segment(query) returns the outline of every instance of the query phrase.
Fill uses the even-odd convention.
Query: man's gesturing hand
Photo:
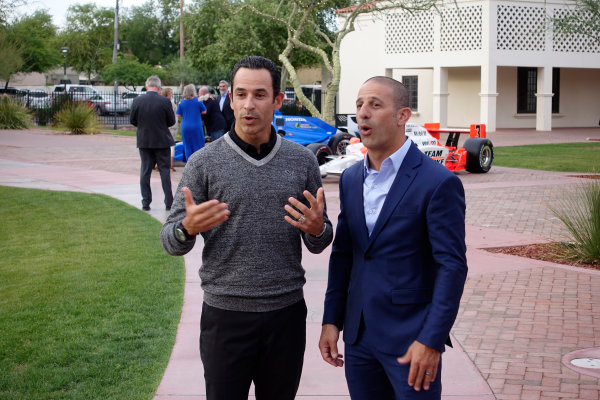
[[[290,204],[285,205],[285,209],[289,214],[284,217],[287,222],[293,226],[298,228],[304,232],[308,233],[314,236],[318,235],[322,232],[324,224],[323,218],[324,204],[324,190],[322,187],[317,190],[316,199],[309,191],[305,190],[303,194],[310,204],[310,208],[298,200],[291,196],[288,200]]]
[[[342,367],[344,364],[343,355],[338,353],[337,344],[339,337],[339,330],[334,324],[326,324],[323,325],[319,343],[319,348],[324,361],[335,367]]]
[[[429,390],[431,381],[432,383],[437,377],[439,363],[441,355],[439,351],[422,344],[418,341],[414,341],[407,350],[406,354],[396,360],[401,364],[410,364],[408,380],[408,385],[413,387],[415,391],[420,391],[421,387],[425,390]]]
[[[196,204],[189,188],[183,186],[182,190],[185,198],[186,217],[182,220],[182,225],[190,235],[195,235],[199,233],[207,231],[224,222],[228,219],[230,212],[227,208],[227,204],[220,202],[217,200],[210,200],[200,204]]]

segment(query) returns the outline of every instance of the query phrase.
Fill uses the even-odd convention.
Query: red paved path
[[[490,173],[481,175],[460,174],[467,195],[467,234],[469,274],[458,318],[453,331],[455,349],[449,349],[444,356],[444,399],[462,400],[467,399],[599,399],[600,370],[574,369],[567,366],[573,357],[600,357],[600,272],[593,271],[487,252],[483,248],[562,239],[567,233],[546,207],[574,188],[578,180],[565,174],[494,167]],[[68,190],[107,194],[141,208],[138,180],[139,159],[133,138],[107,135],[71,136],[38,131],[0,131],[0,184],[58,190]],[[202,368],[198,353],[199,317],[202,294],[197,273],[200,251],[200,246],[185,257],[187,274],[184,304],[175,346],[155,399],[204,399]],[[321,360],[316,347],[320,326],[328,253],[320,255],[304,254],[304,265],[307,271],[306,299],[309,310],[307,330],[308,338],[304,372],[298,396],[302,399],[348,399],[342,370],[330,367]],[[496,145],[546,143],[600,139],[600,128],[574,130],[562,129],[549,132],[506,130],[490,135]],[[337,177],[324,180],[330,217],[335,221],[339,207],[337,195]],[[154,208],[150,213],[161,221],[165,218],[159,179],[153,177]],[[182,167],[173,176],[174,186],[179,179]]]

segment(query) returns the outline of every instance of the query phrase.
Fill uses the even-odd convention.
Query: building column
[[[486,64],[481,66],[481,92],[479,93],[480,97],[480,122],[486,125],[486,131],[491,132],[496,131],[497,107],[497,65]]]
[[[537,80],[536,107],[537,105],[536,116],[536,131],[552,131],[552,99],[553,95],[552,90],[552,67],[547,66],[538,68]]]
[[[433,122],[439,122],[441,127],[447,127],[448,123],[448,69],[443,67],[434,66],[433,71]]]

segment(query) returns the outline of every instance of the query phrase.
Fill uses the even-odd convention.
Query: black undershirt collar
[[[232,125],[232,128],[229,132],[230,137],[238,147],[239,147],[247,154],[251,157],[257,160],[260,160],[266,157],[273,149],[277,141],[277,135],[273,126],[271,126],[271,133],[268,142],[260,145],[260,154],[257,150],[256,147],[252,145],[247,143],[240,138],[235,131],[235,125]]]

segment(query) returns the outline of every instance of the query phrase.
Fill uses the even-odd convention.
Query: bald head
[[[405,86],[400,82],[392,78],[384,76],[375,76],[364,82],[366,83],[372,81],[376,82],[391,88],[393,97],[394,105],[397,110],[399,109],[408,107],[408,92]]]
[[[199,96],[203,96],[209,94],[210,92],[208,87],[206,86],[201,86],[198,90],[198,94]]]

